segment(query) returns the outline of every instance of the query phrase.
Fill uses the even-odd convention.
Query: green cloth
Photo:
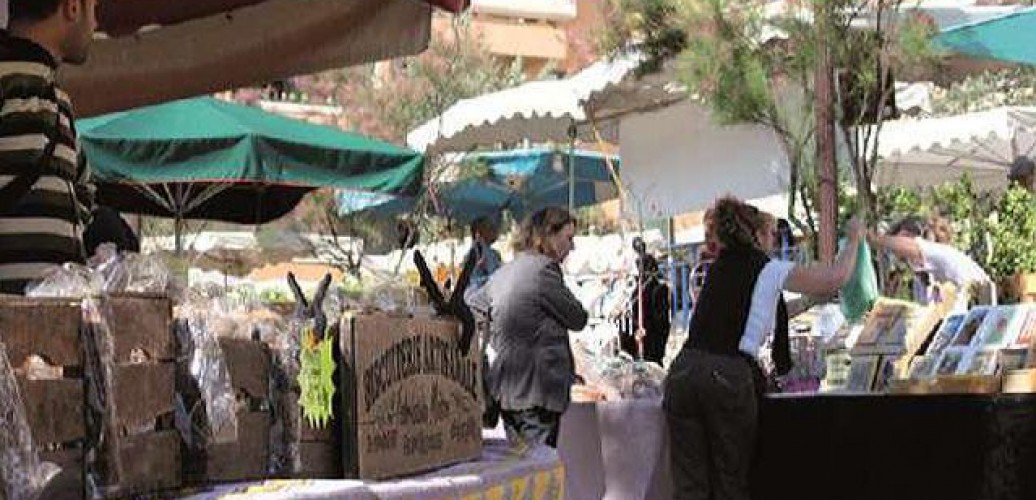
[[[324,187],[392,194],[416,194],[422,180],[424,157],[415,151],[333,128],[291,119],[248,106],[202,97],[176,101],[78,121],[77,125],[84,150],[98,180],[102,182],[153,184],[178,182],[239,183],[299,187]]]
[[[869,245],[865,240],[859,244],[855,268],[849,280],[841,289],[841,310],[846,319],[851,323],[858,321],[869,311],[879,296],[877,278],[875,273]]]

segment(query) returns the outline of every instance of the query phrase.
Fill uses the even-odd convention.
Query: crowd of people
[[[731,197],[723,197],[705,213],[706,241],[710,262],[698,292],[685,343],[668,367],[663,404],[669,429],[671,464],[675,499],[748,498],[748,477],[756,437],[759,399],[772,385],[770,380],[792,368],[788,335],[790,310],[784,299],[785,290],[811,297],[832,297],[851,278],[862,241],[906,261],[917,274],[916,299],[922,303],[932,300],[930,284],[952,282],[961,290],[991,289],[993,280],[970,257],[949,245],[949,226],[941,219],[904,218],[885,233],[868,232],[860,219],[852,218],[843,229],[846,243],[832,264],[811,263],[774,258],[789,238],[787,226],[751,205]],[[536,212],[521,224],[514,260],[499,267],[499,256],[483,257],[498,232],[472,228],[476,242],[471,255],[489,266],[468,294],[470,307],[489,321],[487,344],[487,397],[499,407],[508,437],[523,443],[556,446],[561,416],[568,406],[571,387],[581,379],[575,371],[568,335],[585,327],[588,313],[564,283],[561,264],[572,249],[577,220],[564,209],[551,207]],[[623,331],[622,347],[641,360],[663,363],[666,342],[644,342],[643,325],[668,329],[668,298],[665,288],[666,301],[657,301],[638,315],[640,326]],[[647,254],[638,259],[638,275],[657,280],[657,262]],[[967,308],[969,299],[991,300],[962,293],[955,308]],[[770,347],[770,363],[761,362],[764,345]]]

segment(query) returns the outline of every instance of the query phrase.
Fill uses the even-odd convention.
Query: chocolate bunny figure
[[[287,280],[296,300],[296,307],[293,315],[298,319],[303,320],[313,320],[317,336],[317,340],[322,340],[325,335],[327,327],[327,316],[323,309],[323,304],[333,276],[330,273],[326,274],[319,284],[311,302],[307,300],[300,287],[294,274],[290,272],[287,275]]]
[[[460,321],[462,326],[462,332],[458,347],[461,353],[466,355],[470,349],[470,345],[475,329],[475,320],[470,310],[464,300],[464,293],[477,260],[472,252],[465,260],[460,275],[448,301],[436,282],[423,256],[419,250],[414,250],[413,258],[419,274],[421,286],[427,291],[429,299],[438,315],[454,317]]]

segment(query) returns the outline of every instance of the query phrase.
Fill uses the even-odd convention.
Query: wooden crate
[[[171,428],[175,399],[175,370],[170,300],[163,296],[121,295],[98,298],[102,310],[109,313],[107,320],[113,343],[113,399],[116,405],[115,428],[107,433],[116,437],[116,445],[123,464],[123,476],[116,486],[102,474],[100,484],[114,496],[129,496],[180,486],[179,435]],[[7,345],[12,364],[17,370],[32,355],[41,356],[48,364],[60,367],[63,378],[48,380],[30,380],[23,376],[18,378],[35,441],[45,459],[56,461],[70,472],[84,469],[84,439],[87,435],[86,419],[82,329],[97,326],[84,323],[80,301],[67,299],[48,299],[2,296],[0,300],[0,338]],[[100,462],[96,468],[102,472],[108,465]]]
[[[1030,367],[1029,369],[1015,370],[1005,372],[1003,376],[1002,389],[1003,393],[1036,393],[1036,369]]]
[[[78,300],[30,298],[18,296],[0,296],[0,339],[5,345],[12,368],[17,372],[16,378],[35,446],[43,459],[54,462],[67,470],[62,475],[62,486],[50,494],[64,498],[78,498],[84,495],[83,482],[84,444],[87,433],[84,417],[84,382],[80,330],[82,326],[82,310]],[[32,355],[38,356],[57,369],[53,379],[31,380],[21,370]]]
[[[272,423],[270,408],[270,386],[272,363],[270,350],[264,343],[252,340],[220,338],[219,342],[227,364],[231,385],[244,408],[237,412],[237,441],[228,443],[214,443],[201,448],[190,449],[184,446],[184,464],[185,478],[191,484],[203,484],[261,479],[267,477],[270,458],[270,430]],[[201,396],[196,391],[190,391],[191,405]]]
[[[122,475],[116,478],[103,473],[110,468],[104,461],[104,455],[100,454],[97,470],[101,471],[99,483],[107,495],[125,497],[141,495],[179,487],[183,484],[180,457],[181,439],[173,424],[176,388],[176,370],[171,300],[167,297],[155,295],[124,294],[100,298],[102,310],[106,312],[114,350],[112,371],[115,409],[115,430],[107,435],[114,437],[122,467]]]
[[[336,416],[325,428],[319,429],[311,427],[304,419],[300,419],[300,440],[299,447],[300,469],[295,476],[299,478],[332,479],[347,477],[344,472],[342,460],[342,450],[341,423]]]
[[[175,361],[174,337],[172,327],[172,303],[169,297],[158,295],[136,294],[118,294],[101,298],[102,307],[110,313],[109,324],[114,346],[114,362],[119,363],[133,362],[133,351],[142,353],[151,361]]]
[[[460,331],[459,324],[452,320],[395,317],[383,315],[360,315],[342,320],[340,340],[342,357],[339,386],[343,403],[343,463],[346,476],[373,479],[404,475],[477,458],[481,452],[481,358],[474,347],[462,356],[457,347]]]
[[[255,480],[265,478],[269,462],[269,438],[271,422],[271,414],[267,411],[240,411],[238,415],[238,438],[236,442],[210,445],[200,452],[193,452],[189,455],[185,455],[184,466],[185,477],[189,483],[198,484]]]
[[[889,386],[889,392],[893,394],[910,394],[914,395],[925,394],[995,394],[1001,392],[1001,377],[997,375],[948,375],[925,380],[894,380]]]

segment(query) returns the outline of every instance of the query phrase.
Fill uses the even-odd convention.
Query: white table
[[[562,418],[558,450],[566,470],[566,500],[596,500],[600,499],[619,500],[664,500],[672,497],[669,464],[669,440],[660,398],[655,400],[632,400],[596,403],[572,403]]]

